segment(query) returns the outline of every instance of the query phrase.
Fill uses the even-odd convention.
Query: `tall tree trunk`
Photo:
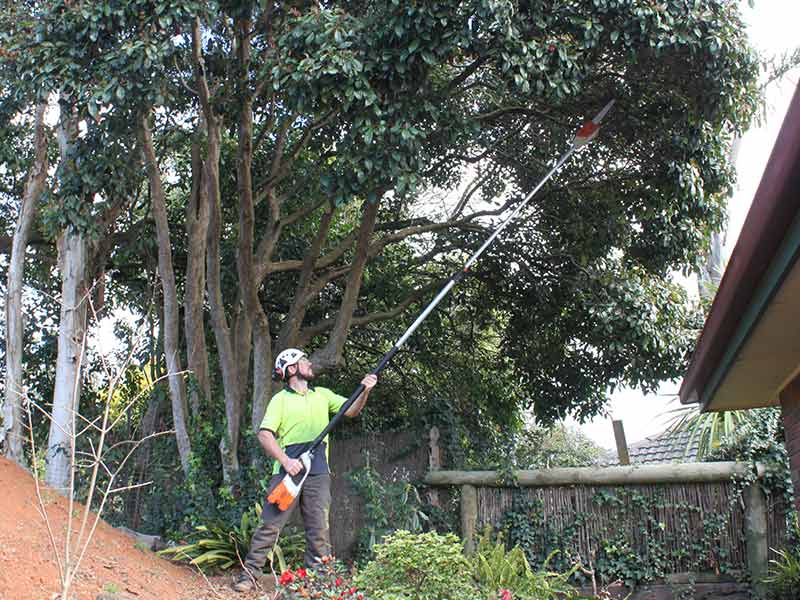
[[[47,177],[48,162],[47,155],[48,140],[44,123],[44,114],[48,103],[43,102],[37,106],[35,117],[34,142],[34,161],[26,182],[16,229],[13,237],[12,248],[7,280],[6,315],[6,374],[5,401],[0,412],[2,423],[0,427],[0,442],[4,443],[5,453],[8,458],[21,464],[25,463],[23,447],[22,400],[25,392],[22,369],[23,334],[22,299],[25,253],[35,217],[38,202]]]
[[[258,338],[253,370],[254,376],[253,398],[251,415],[255,412],[261,400],[263,382],[263,365],[258,363],[265,359],[264,353],[271,356],[271,348],[265,348],[270,344],[268,319],[260,303],[258,292],[261,282],[257,280],[254,265],[254,203],[252,179],[253,132],[253,96],[249,89],[250,47],[250,38],[253,27],[248,14],[237,20],[239,43],[237,49],[240,70],[239,78],[241,105],[239,114],[237,168],[237,190],[239,202],[239,241],[237,257],[237,270],[243,296],[244,314],[247,320],[242,320],[237,335],[237,355],[241,368],[240,372],[241,398],[245,398],[249,376],[249,368],[254,338]],[[252,419],[254,431],[260,424],[256,425]]]
[[[192,372],[196,382],[196,388],[191,390],[189,397],[190,404],[193,414],[200,415],[201,400],[208,401],[211,395],[207,350],[205,336],[204,307],[206,245],[209,221],[209,210],[206,190],[203,180],[203,170],[199,144],[196,140],[192,147],[192,189],[190,199],[186,209],[187,259],[184,308],[185,331],[188,369]]]
[[[59,261],[62,279],[61,302],[55,383],[47,456],[47,466],[45,480],[50,486],[66,492],[70,487],[70,479],[74,450],[74,427],[81,391],[81,369],[84,353],[87,312],[86,281],[88,245],[83,235],[68,229],[59,240]]]
[[[224,306],[221,284],[220,246],[221,226],[221,214],[219,180],[219,141],[220,127],[218,123],[207,119],[208,123],[208,156],[204,166],[208,199],[210,207],[210,216],[207,249],[207,288],[210,307],[211,323],[218,351],[223,383],[226,421],[226,431],[220,443],[224,481],[229,482],[235,479],[239,470],[239,463],[237,454],[241,414],[241,400],[238,376],[239,371],[234,350],[234,345]]]
[[[189,475],[191,452],[191,444],[187,428],[188,409],[180,355],[180,342],[179,327],[180,319],[172,256],[165,197],[162,184],[160,171],[157,164],[147,115],[142,115],[140,122],[140,138],[151,190],[151,208],[156,228],[159,273],[163,292],[163,334],[173,421],[181,464],[185,477]]]
[[[126,522],[131,529],[138,530],[141,524],[142,484],[146,482],[148,467],[152,450],[152,440],[148,440],[140,446],[133,458],[133,465],[129,482],[129,486],[138,486],[126,493]],[[138,438],[143,439],[155,433],[163,398],[160,393],[151,393],[148,402],[147,408],[141,420],[139,429]]]
[[[253,431],[257,432],[263,419],[269,399],[271,387],[272,364],[273,360],[272,343],[267,316],[259,303],[254,320],[255,324],[253,330],[253,390],[251,416],[251,423]]]
[[[209,205],[209,222],[206,257],[206,279],[211,321],[217,347],[222,374],[226,417],[226,432],[220,443],[223,477],[226,482],[232,481],[240,471],[237,452],[241,414],[241,401],[237,367],[233,341],[224,307],[221,286],[220,245],[221,225],[220,187],[219,176],[221,119],[214,111],[202,53],[202,36],[199,17],[194,20],[192,27],[192,56],[196,88],[207,130],[207,156],[203,166],[204,183]]]
[[[49,432],[45,481],[52,487],[68,493],[70,487],[74,455],[74,428],[81,390],[81,368],[84,355],[87,313],[87,299],[88,245],[83,235],[69,226],[62,234],[58,241],[60,270],[62,282],[54,396]],[[65,114],[66,109],[62,107],[58,136],[62,169],[76,168],[69,159],[69,149],[77,134],[77,123],[74,116]]]

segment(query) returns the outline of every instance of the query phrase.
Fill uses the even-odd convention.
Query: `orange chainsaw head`
[[[277,485],[269,495],[267,499],[269,503],[276,504],[279,510],[284,511],[288,509],[297,497],[285,484],[285,479]]]

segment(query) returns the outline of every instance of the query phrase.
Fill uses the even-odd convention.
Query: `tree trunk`
[[[81,390],[81,367],[84,354],[84,343],[87,314],[86,280],[88,245],[83,235],[68,229],[59,240],[59,260],[62,279],[61,303],[55,383],[47,456],[46,483],[52,487],[68,493],[70,486],[70,478],[74,453],[74,426]]]
[[[271,344],[268,319],[260,303],[258,292],[261,282],[256,275],[254,265],[254,201],[252,180],[253,120],[252,94],[248,88],[248,75],[250,64],[250,39],[252,24],[248,14],[237,21],[239,42],[237,50],[240,65],[241,105],[239,115],[237,169],[237,190],[239,202],[239,241],[237,259],[237,270],[243,296],[244,312],[246,318],[239,321],[240,326],[237,332],[237,355],[240,366],[241,399],[246,396],[250,362],[254,339],[256,343],[253,371],[254,382],[251,421],[255,432],[259,427],[255,417],[259,412],[263,417],[264,395],[264,360],[271,360]]]
[[[45,480],[47,484],[66,493],[70,491],[74,452],[74,426],[78,409],[81,389],[81,367],[84,355],[87,312],[87,293],[86,276],[88,269],[88,244],[82,234],[68,227],[58,240],[59,260],[62,284],[54,393],[46,457],[47,461]],[[69,159],[69,148],[77,133],[77,121],[72,115],[66,115],[63,106],[58,134],[61,168],[65,169],[74,168]]]
[[[139,486],[147,481],[147,474],[152,448],[152,440],[148,440],[140,446],[133,459],[134,464],[130,474],[129,486]],[[155,433],[163,397],[160,393],[151,393],[148,401],[148,405],[140,423],[138,438],[143,439]],[[127,493],[126,502],[126,522],[131,529],[138,530],[141,524],[142,487],[136,487]]]
[[[226,418],[226,432],[220,443],[223,477],[226,482],[232,481],[238,474],[239,466],[237,453],[241,412],[241,401],[237,367],[233,341],[224,307],[221,286],[220,246],[221,226],[220,187],[219,177],[221,120],[214,110],[205,69],[205,63],[202,53],[203,44],[199,17],[195,17],[192,27],[192,44],[195,85],[207,130],[207,156],[203,166],[204,183],[209,205],[209,222],[206,257],[206,279],[212,328],[215,336],[222,373]]]
[[[219,180],[219,164],[220,148],[219,144],[220,124],[207,118],[208,128],[208,155],[204,167],[204,171],[210,214],[207,249],[207,288],[210,307],[211,323],[217,346],[223,382],[226,422],[226,431],[219,445],[222,459],[223,477],[226,482],[233,481],[238,474],[239,464],[237,451],[238,447],[241,413],[241,400],[238,376],[238,369],[231,332],[225,312],[221,286],[220,244],[221,226],[221,214]]]
[[[252,399],[251,422],[253,431],[257,432],[263,419],[270,396],[273,355],[272,346],[267,316],[259,304],[255,318],[255,324],[253,331],[254,348],[253,353],[253,394]]]
[[[162,185],[161,176],[157,163],[150,130],[147,121],[147,115],[142,115],[140,123],[140,135],[151,191],[151,208],[156,228],[159,272],[163,293],[163,334],[173,421],[181,464],[185,477],[189,475],[191,452],[191,444],[187,428],[188,410],[180,351],[179,325],[180,321],[178,300],[172,261],[172,256],[165,197]]]
[[[5,402],[0,411],[2,422],[0,429],[0,442],[4,443],[5,453],[8,458],[21,464],[25,463],[23,447],[22,402],[25,392],[22,369],[23,336],[22,299],[25,253],[35,217],[38,202],[46,181],[48,166],[47,153],[48,141],[44,124],[44,114],[48,104],[44,102],[37,106],[35,118],[34,143],[34,162],[27,179],[21,204],[20,213],[13,239],[7,281],[6,318],[6,375]]]
[[[206,190],[203,181],[203,171],[199,145],[196,141],[192,147],[192,191],[186,211],[187,259],[184,307],[185,330],[188,368],[193,374],[196,384],[188,396],[193,415],[200,415],[201,400],[208,402],[211,396],[207,350],[205,336],[204,310],[205,264],[206,245],[209,221],[209,210]]]

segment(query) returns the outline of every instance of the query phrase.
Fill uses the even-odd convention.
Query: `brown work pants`
[[[286,511],[280,511],[277,506],[268,502],[265,497],[262,513],[262,522],[252,536],[249,551],[244,562],[245,569],[253,575],[260,575],[266,562],[268,552],[273,549],[281,530],[288,521],[295,509],[299,504],[305,529],[306,547],[304,558],[305,565],[309,567],[317,566],[319,558],[332,554],[329,532],[329,514],[331,498],[329,474],[312,474],[307,477],[299,495]],[[275,475],[270,481],[268,494],[282,481],[283,475]]]

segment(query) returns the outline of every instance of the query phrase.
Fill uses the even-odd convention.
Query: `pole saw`
[[[552,168],[537,184],[514,210],[493,232],[470,258],[466,262],[462,270],[453,274],[441,290],[382,358],[371,374],[379,375],[409,338],[454,286],[468,274],[471,267],[507,226],[521,211],[544,185],[564,164],[577,150],[591,142],[598,134],[602,120],[614,104],[613,98],[593,119],[585,122],[575,135],[568,150],[560,157]],[[286,510],[298,496],[309,473],[311,463],[314,453],[330,431],[334,429],[346,412],[364,390],[364,385],[360,383],[324,429],[310,444],[301,447],[296,456],[291,457],[300,460],[305,469],[293,477],[287,473],[281,481],[268,496],[268,501],[276,505],[280,511]]]

